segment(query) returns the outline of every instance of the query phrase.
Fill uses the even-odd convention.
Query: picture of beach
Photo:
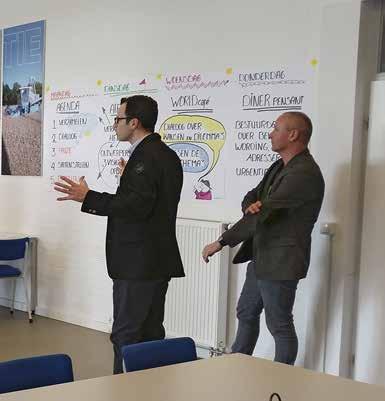
[[[45,25],[44,20],[10,28],[3,30],[3,65],[2,100],[2,163],[1,170],[3,175],[32,176],[38,176],[42,174],[42,114],[43,96]]]

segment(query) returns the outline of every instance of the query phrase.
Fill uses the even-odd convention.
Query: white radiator
[[[184,266],[186,277],[171,280],[166,301],[165,319],[166,337],[188,336],[194,339],[197,346],[208,349],[221,350],[226,346],[227,304],[229,258],[228,247],[225,247],[222,251],[211,258],[207,265],[202,259],[201,253],[204,246],[216,240],[224,230],[225,226],[223,223],[184,219],[177,219],[177,238]]]

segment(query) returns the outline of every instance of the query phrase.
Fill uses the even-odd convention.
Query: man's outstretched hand
[[[204,261],[207,263],[209,262],[209,258],[218,252],[223,248],[221,244],[217,241],[214,242],[205,246],[202,252],[202,256]]]
[[[58,201],[65,201],[70,200],[79,202],[83,202],[89,190],[87,183],[85,180],[84,176],[80,178],[79,183],[78,183],[66,177],[62,176],[59,178],[65,183],[59,182],[54,182],[54,189],[59,192],[66,194],[66,196],[57,198]]]

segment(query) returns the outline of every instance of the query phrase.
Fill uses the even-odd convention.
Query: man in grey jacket
[[[294,365],[298,350],[298,341],[293,321],[292,313],[298,281],[306,276],[310,261],[311,233],[319,214],[324,194],[324,182],[321,171],[308,150],[308,145],[312,132],[312,123],[308,116],[299,112],[286,112],[279,117],[270,136],[272,149],[282,157],[270,167],[259,185],[247,193],[242,203],[243,218],[227,231],[215,242],[206,246],[201,254],[207,263],[210,257],[227,245],[233,247],[243,242],[242,246],[234,258],[233,263],[242,263],[249,261],[246,278],[237,306],[238,329],[232,351],[252,355],[259,333],[260,312],[265,309],[266,323],[275,341],[275,361]]]

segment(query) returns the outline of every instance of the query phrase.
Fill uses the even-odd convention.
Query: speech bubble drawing
[[[205,116],[195,115],[183,115],[185,114],[172,116],[164,121],[160,128],[159,133],[163,141],[168,144],[196,144],[200,143],[205,144],[212,150],[213,154],[212,162],[208,170],[200,179],[208,175],[215,167],[218,162],[221,151],[225,143],[226,137],[226,131],[224,127],[219,121]],[[204,149],[198,146],[202,151]],[[193,171],[197,173],[202,171]]]
[[[197,145],[190,143],[173,143],[168,146],[176,152],[181,160],[183,171],[191,173],[199,173],[205,171],[209,166],[209,156],[205,150],[201,147]]]

